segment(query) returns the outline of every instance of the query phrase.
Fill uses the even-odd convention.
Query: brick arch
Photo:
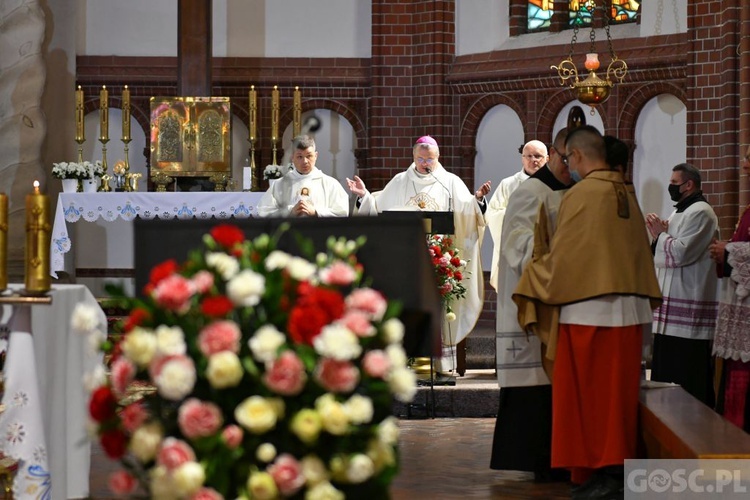
[[[619,138],[629,144],[634,145],[635,141],[635,129],[639,115],[646,103],[655,97],[662,94],[671,94],[678,98],[681,102],[687,106],[687,98],[685,89],[679,85],[672,82],[659,81],[641,85],[633,90],[626,98],[621,108],[617,119],[619,134]]]
[[[555,122],[560,113],[564,107],[575,100],[572,90],[568,87],[564,87],[554,92],[544,103],[537,123],[537,127],[536,131],[537,137],[544,137],[553,140],[552,134]],[[603,126],[605,131],[607,130],[609,119],[606,106],[599,107],[599,114],[602,120]],[[587,105],[582,105],[584,112],[588,118],[590,112]]]
[[[363,117],[360,117],[358,112],[340,101],[325,99],[310,99],[302,102],[302,112],[318,109],[326,109],[342,116],[349,122],[352,127],[357,138],[357,148],[360,149],[366,147],[360,141],[366,143],[367,137]],[[289,108],[280,114],[279,121],[280,130],[285,130],[293,121],[293,108]]]
[[[506,105],[512,109],[517,115],[525,129],[528,122],[527,114],[520,103],[508,96],[503,94],[490,94],[479,98],[468,106],[463,116],[460,132],[460,146],[462,150],[474,148],[479,125],[486,114],[490,109],[498,105]]]

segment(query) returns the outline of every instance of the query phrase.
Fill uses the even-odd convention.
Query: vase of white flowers
[[[100,180],[104,173],[102,162],[98,160],[94,162],[85,161],[81,163],[73,162],[62,162],[53,164],[52,173],[53,177],[62,180],[63,192],[95,192],[98,188]]]

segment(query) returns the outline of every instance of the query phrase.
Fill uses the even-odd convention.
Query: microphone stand
[[[448,194],[448,211],[451,212],[453,211],[452,206],[452,196],[451,192],[433,173],[431,168],[427,167],[425,169],[428,174],[444,189],[445,189]]]

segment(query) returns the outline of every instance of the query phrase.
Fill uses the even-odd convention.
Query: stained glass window
[[[554,2],[551,0],[529,0],[528,5],[528,18],[527,27],[529,31],[549,29],[551,19],[553,12]]]
[[[611,0],[612,7],[611,18],[611,22],[615,24],[631,22],[636,21],[638,12],[641,2],[633,0]]]
[[[569,3],[569,22],[570,26],[590,26],[592,22],[595,3],[593,0],[587,0],[583,1],[579,0],[571,0]]]

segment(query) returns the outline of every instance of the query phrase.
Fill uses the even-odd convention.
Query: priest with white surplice
[[[260,200],[257,209],[259,217],[307,216],[320,217],[344,217],[349,215],[349,202],[348,195],[337,179],[327,175],[315,167],[318,155],[315,142],[312,137],[304,135],[296,137],[293,141],[292,161],[294,168],[287,171],[285,175],[272,184]]]
[[[498,411],[489,468],[497,470],[517,470],[534,472],[536,481],[566,480],[564,471],[555,472],[551,471],[551,429],[552,395],[549,376],[543,365],[542,345],[538,337],[523,331],[518,322],[516,305],[512,300],[512,294],[528,261],[533,257],[535,243],[534,234],[536,224],[546,228],[547,241],[554,232],[557,215],[562,198],[572,183],[570,172],[561,157],[568,129],[564,128],[557,135],[550,149],[549,161],[518,186],[510,195],[501,228],[494,228],[493,233],[502,234],[500,247],[496,249],[498,266],[497,273],[496,368],[500,390]],[[523,428],[530,432],[518,432]]]
[[[359,213],[365,215],[375,215],[382,211],[405,209],[428,211],[452,211],[455,229],[454,240],[461,258],[467,261],[466,271],[462,282],[467,291],[466,296],[450,305],[457,319],[453,322],[443,321],[443,353],[437,364],[437,372],[453,375],[456,369],[456,346],[472,331],[481,312],[484,298],[484,286],[480,252],[485,225],[483,212],[486,207],[485,196],[490,192],[491,182],[485,182],[473,195],[461,178],[445,170],[439,161],[439,149],[437,141],[429,135],[418,139],[413,148],[413,162],[408,169],[397,174],[380,192],[370,193],[359,176],[346,180],[350,191],[358,196]]]

